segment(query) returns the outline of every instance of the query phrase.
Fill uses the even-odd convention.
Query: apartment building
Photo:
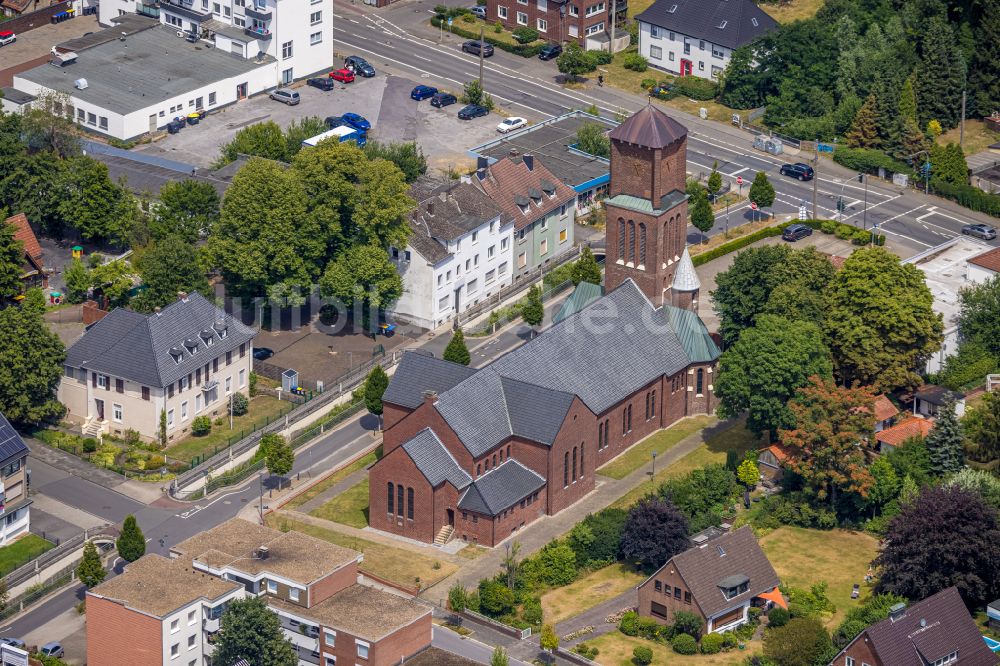
[[[489,196],[468,181],[422,191],[417,188],[411,189],[411,195],[420,202],[410,219],[411,233],[408,246],[403,250],[391,247],[390,256],[405,284],[403,294],[393,306],[392,313],[397,318],[432,330],[481,301],[490,297],[512,281],[512,222]]]
[[[114,310],[94,325],[68,349],[63,378],[58,389],[58,398],[67,408],[67,420],[80,426],[89,437],[107,434],[122,435],[127,430],[135,430],[143,439],[156,440],[159,436],[161,414],[165,416],[167,441],[182,437],[189,431],[194,418],[205,415],[213,418],[227,414],[230,396],[247,391],[252,364],[253,339],[256,332],[229,315],[199,294],[180,294],[178,300],[159,311],[147,315],[120,308]]]
[[[20,536],[28,533],[30,526],[30,507],[31,501],[28,497],[28,486],[25,474],[26,465],[29,449],[4,415],[0,412],[0,546],[6,545]]]
[[[411,599],[360,584],[358,564],[362,559],[361,553],[297,532],[284,532],[240,519],[233,519],[171,547],[173,561],[197,571],[240,586],[250,595],[263,596],[271,609],[278,615],[285,633],[298,652],[299,665],[334,666],[338,664],[355,664],[359,666],[387,666],[398,663],[428,647],[431,641],[431,609]]]
[[[113,664],[117,666],[149,666],[156,664],[175,666],[208,666],[222,615],[228,603],[247,596],[243,585],[200,572],[180,560],[173,560],[154,554],[148,554],[127,566],[124,572],[89,590],[86,595],[87,663],[96,665]]]
[[[588,50],[608,50],[613,11],[617,27],[615,52],[628,46],[628,34],[625,23],[628,5],[627,0],[487,0],[487,17],[490,22],[499,21],[508,31],[523,27],[529,27],[538,31],[541,38],[558,43],[571,40],[575,41]]]

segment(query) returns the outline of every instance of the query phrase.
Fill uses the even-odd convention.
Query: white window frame
[[[300,598],[300,591],[298,588],[290,587],[289,590],[289,600],[291,601],[298,602]]]
[[[123,408],[121,404],[117,403],[112,403],[112,420],[118,423],[123,423]]]
[[[542,239],[539,245],[539,256],[543,256],[548,254],[548,239]]]
[[[536,27],[539,32],[547,32],[547,20],[542,18],[537,18],[536,23]]]
[[[168,429],[174,427],[174,416],[175,412],[174,409],[169,409],[167,412],[167,425]]]
[[[324,628],[323,632],[324,634],[324,645],[328,647],[335,647],[336,637],[336,632],[330,629]]]
[[[659,26],[651,25],[650,28],[650,35],[652,39],[657,39],[661,37],[661,32]]]
[[[370,650],[370,644],[364,641],[359,640],[355,638],[356,648],[356,653],[359,658],[368,659]]]
[[[661,60],[663,55],[662,48],[658,46],[654,45],[650,45],[650,49],[649,54],[650,59]]]
[[[317,25],[322,23],[322,11],[317,11],[310,14],[310,25]]]
[[[273,580],[268,579],[266,582],[266,589],[269,594],[276,594],[278,590],[277,582]]]
[[[585,33],[586,36],[590,36],[604,31],[605,26],[606,25],[602,22],[586,28]]]
[[[310,45],[316,45],[322,43],[322,31],[321,31],[310,34]]]
[[[225,382],[225,394],[228,395],[232,392],[232,376],[226,377]]]
[[[180,619],[176,618],[171,621],[170,628],[170,633],[173,634],[179,632],[179,620]]]
[[[523,26],[528,26],[528,17],[527,13],[521,12],[517,12],[516,19],[517,24]]]
[[[183,401],[181,404],[181,422],[186,421],[188,417],[188,401]]]
[[[503,6],[497,6],[497,12],[498,18],[506,20],[508,17],[508,11],[507,7]]]
[[[246,383],[246,369],[241,369],[239,372],[239,388],[243,388]]]
[[[97,387],[101,389],[108,389],[109,383],[109,376],[102,374],[97,374]]]

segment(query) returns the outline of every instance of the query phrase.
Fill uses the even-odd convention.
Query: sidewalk
[[[89,481],[147,505],[164,497],[160,483],[147,483],[129,479],[115,472],[95,466],[71,454],[32,438],[26,438],[31,457],[35,458],[69,474]]]

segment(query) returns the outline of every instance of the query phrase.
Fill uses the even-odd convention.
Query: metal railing
[[[62,542],[58,545],[14,570],[5,576],[4,580],[8,589],[12,588],[28,580],[51,563],[59,560],[78,548],[82,547],[86,541],[102,537],[114,539],[117,535],[115,531],[109,530],[110,525],[106,525],[99,528],[82,532]]]

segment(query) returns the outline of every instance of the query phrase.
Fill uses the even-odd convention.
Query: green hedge
[[[767,227],[751,234],[734,240],[692,257],[692,261],[695,266],[699,266],[707,262],[743,248],[762,239],[779,235],[782,233],[787,224],[784,224],[771,227]]]
[[[537,56],[546,43],[530,44],[511,44],[495,38],[484,32],[484,40],[495,47],[526,58],[538,57]],[[444,27],[454,34],[467,39],[472,39],[479,40],[479,33],[467,30],[456,24],[448,28],[446,21],[439,16],[435,16],[430,20],[433,27],[441,27],[442,23],[446,23]]]
[[[850,148],[841,146],[836,148],[833,157],[834,161],[848,168],[865,173],[876,173],[880,167],[892,173],[902,173],[914,178],[915,174],[913,169],[903,162],[894,159],[882,151],[874,149]]]
[[[970,185],[965,184],[955,185],[939,179],[932,179],[931,188],[933,193],[956,202],[969,209],[1000,217],[1000,195],[990,194]]]
[[[718,95],[718,84],[712,81],[695,76],[688,76],[675,79],[674,84],[676,93],[700,101],[709,101],[715,99]]]

